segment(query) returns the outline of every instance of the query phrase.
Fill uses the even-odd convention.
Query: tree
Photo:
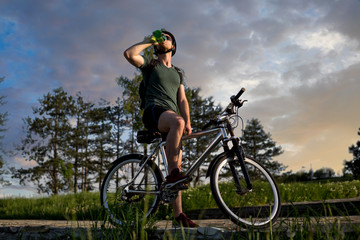
[[[9,185],[10,183],[10,182],[5,180],[2,176],[4,174],[8,173],[8,171],[4,169],[4,160],[5,152],[3,148],[2,147],[2,141],[4,137],[3,133],[6,131],[5,125],[7,120],[8,114],[8,112],[0,112],[0,186],[3,185]],[[2,106],[7,103],[6,102],[4,99],[7,97],[5,96],[0,96],[0,106]],[[0,82],[1,84],[4,80],[4,77],[0,77]]]
[[[34,118],[28,117],[24,120],[26,127],[26,136],[22,141],[21,151],[26,160],[36,162],[37,166],[27,169],[18,169],[15,173],[14,177],[19,178],[21,184],[25,184],[27,179],[33,182],[37,185],[39,192],[57,194],[61,191],[68,191],[71,187],[71,177],[73,173],[73,164],[69,162],[67,157],[68,149],[68,134],[71,130],[71,126],[69,122],[69,117],[73,108],[74,102],[73,98],[66,93],[62,88],[57,88],[51,93],[44,95],[42,99],[39,99],[40,107],[33,107]]]
[[[130,133],[129,141],[126,142],[125,149],[129,149],[130,153],[137,152],[138,145],[135,140],[135,136],[136,132],[144,128],[141,117],[143,112],[140,106],[140,99],[139,90],[140,84],[143,79],[142,74],[136,73],[133,79],[130,79],[126,77],[122,76],[116,79],[116,83],[124,89],[122,94],[123,98],[123,102],[122,103],[123,107],[122,112],[126,116],[124,121],[123,119],[123,123],[129,127]],[[153,48],[148,48],[143,51],[144,57],[154,59]],[[147,147],[146,143],[144,146],[145,153],[146,153]]]
[[[349,147],[349,153],[353,154],[353,159],[349,161],[344,160],[344,174],[349,173],[353,175],[354,179],[356,179],[360,180],[360,141],[356,141],[358,142],[354,145],[354,144]],[[360,136],[360,129],[359,127],[358,135]]]
[[[332,168],[324,167],[322,168],[321,168],[315,171],[314,174],[313,174],[316,179],[323,179],[330,178],[334,176],[335,176],[335,172]]]
[[[185,88],[186,94],[189,104],[191,119],[191,125],[194,132],[201,131],[202,127],[211,119],[213,118],[221,112],[221,107],[218,105],[217,107],[215,104],[212,97],[202,98],[199,94],[201,88]],[[208,135],[203,137],[191,140],[186,141],[184,144],[184,159],[189,158],[187,159],[195,160],[205,150],[208,145],[211,139]],[[203,172],[207,169],[206,167],[215,154],[211,154],[208,158],[209,159],[203,163],[203,168],[198,168],[194,178],[193,183],[194,187],[197,187],[200,182],[200,178]]]
[[[125,123],[129,127],[130,133],[130,140],[126,142],[129,144],[125,147],[128,147],[131,153],[137,152],[138,145],[135,139],[136,132],[142,129],[143,125],[141,117],[142,115],[142,111],[140,108],[140,98],[138,90],[140,83],[142,80],[142,75],[135,74],[134,78],[130,79],[122,76],[116,79],[118,85],[124,88],[123,94],[123,112],[126,116]]]
[[[99,104],[99,107],[93,109],[91,114],[92,124],[90,128],[92,136],[90,142],[91,144],[92,154],[94,158],[92,162],[93,172],[96,176],[96,180],[99,184],[99,190],[101,187],[101,181],[105,175],[107,170],[108,170],[109,160],[113,155],[111,147],[111,131],[112,127],[110,122],[107,116],[110,116],[106,111],[110,109],[106,106],[110,105],[107,101],[102,99]]]
[[[80,92],[77,92],[75,102],[72,111],[72,118],[75,118],[75,123],[71,125],[71,130],[68,135],[69,149],[69,158],[72,159],[73,167],[73,192],[77,194],[79,186],[83,191],[86,191],[88,186],[87,177],[88,161],[90,157],[89,146],[88,142],[89,138],[89,124],[91,117],[91,110],[95,104],[85,101]],[[79,182],[81,178],[81,185]]]
[[[112,125],[112,130],[111,134],[112,138],[113,151],[115,155],[116,159],[118,159],[121,155],[123,151],[123,142],[121,138],[123,134],[124,130],[125,123],[124,114],[123,104],[122,100],[118,97],[116,101],[114,106],[109,106],[107,110],[105,111],[107,115],[107,117],[111,123]]]
[[[259,120],[254,118],[249,121],[248,120],[243,135],[241,138],[244,151],[246,155],[253,158],[261,163],[274,175],[278,175],[288,167],[283,165],[283,164],[273,160],[273,157],[277,156],[283,153],[281,146],[276,146],[276,142],[273,141],[270,133],[265,133],[264,129]]]

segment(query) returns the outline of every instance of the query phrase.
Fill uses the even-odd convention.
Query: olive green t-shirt
[[[178,111],[177,99],[177,95],[180,84],[184,84],[183,80],[177,71],[173,66],[169,68],[159,62],[153,68],[150,64],[151,60],[152,59],[144,57],[145,63],[139,68],[142,72],[144,78],[148,78],[148,84],[146,88],[145,109],[150,106],[156,105],[164,108],[167,110]]]

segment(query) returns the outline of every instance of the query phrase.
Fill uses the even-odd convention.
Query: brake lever
[[[239,100],[235,102],[235,106],[240,108],[241,107],[242,107],[244,103],[248,101],[249,100],[240,100],[242,99]]]
[[[234,105],[234,103],[230,103],[227,107],[224,112],[226,112],[228,114],[234,114],[234,106],[236,106],[236,102]]]

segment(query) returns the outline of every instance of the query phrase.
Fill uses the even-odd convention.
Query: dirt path
[[[100,226],[101,222],[87,221],[73,221],[51,220],[0,220],[0,228],[9,227],[30,227],[37,228],[35,227],[62,228],[92,228],[95,226]],[[236,225],[229,220],[225,219],[208,219],[204,220],[193,220],[198,224],[203,227],[215,227],[227,229],[236,229]],[[155,225],[158,228],[165,229],[172,228],[172,223],[168,220],[158,221]]]
[[[80,239],[95,239],[98,234],[99,238],[103,238],[101,229],[100,228],[101,223],[92,221],[66,221],[44,220],[0,220],[0,240],[25,239],[70,239],[78,237]],[[154,236],[151,237],[154,239],[163,239],[163,235],[173,236],[178,235],[179,239],[184,239],[180,236],[184,233],[188,236],[192,236],[191,239],[204,239],[204,235],[212,237],[210,239],[225,239],[231,236],[235,232],[236,226],[228,220],[212,220],[199,220],[195,221],[202,227],[195,229],[185,229],[185,232],[178,229],[172,228],[172,223],[167,220],[160,221],[155,224],[157,228]],[[109,226],[110,229],[113,226]]]
[[[65,228],[89,228],[100,227],[101,223],[93,221],[74,221],[52,220],[0,220],[0,228],[13,227],[13,228],[20,227],[32,227]],[[198,224],[203,227],[214,227],[221,228],[229,230],[236,230],[237,226],[228,219],[207,219],[203,220],[193,220]],[[352,216],[348,217],[336,217],[312,218],[316,223],[325,224],[332,224],[335,222],[344,223],[351,223],[356,225],[360,225],[360,216]],[[162,229],[167,229],[172,228],[171,221],[167,220],[162,220],[155,223],[155,227]],[[294,222],[295,220],[294,218],[281,218],[276,221],[277,224],[288,225]],[[297,223],[301,224],[303,222],[301,218],[296,218]]]

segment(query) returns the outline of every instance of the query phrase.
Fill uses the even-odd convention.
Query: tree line
[[[137,75],[132,79],[122,76],[115,80],[124,90],[113,104],[101,98],[97,103],[86,101],[80,92],[73,96],[69,94],[62,88],[56,88],[39,99],[39,106],[33,108],[33,115],[24,118],[24,129],[26,134],[17,149],[25,160],[35,162],[36,166],[29,168],[21,168],[13,171],[13,178],[19,179],[21,185],[33,181],[40,193],[57,194],[64,192],[71,192],[88,191],[99,187],[112,161],[124,154],[138,152],[148,146],[140,146],[136,141],[136,133],[143,128],[141,118],[140,102],[138,92],[138,86],[142,79],[142,75]],[[192,110],[193,128],[198,130],[210,119],[220,112],[220,106],[216,105],[211,97],[205,98],[200,97],[198,88],[186,88],[186,93]],[[185,157],[193,157],[205,148],[207,144],[200,141],[187,143]],[[200,171],[194,183],[196,186],[200,181]]]
[[[101,99],[96,103],[87,101],[79,91],[75,96],[69,94],[62,88],[57,88],[46,94],[38,100],[38,106],[33,107],[33,115],[24,118],[24,127],[25,135],[17,149],[24,159],[37,163],[34,167],[17,169],[13,170],[13,178],[19,179],[21,185],[30,182],[35,184],[40,193],[57,194],[64,192],[72,192],[87,191],[99,188],[104,177],[112,161],[124,154],[138,152],[143,149],[147,149],[147,146],[140,146],[136,141],[136,133],[143,128],[141,118],[140,99],[138,91],[138,87],[143,75],[137,74],[132,79],[122,76],[116,79],[117,84],[124,90],[114,103]],[[221,107],[215,104],[212,97],[204,98],[200,97],[200,88],[186,88],[186,93],[191,111],[192,126],[194,131],[199,131],[210,120],[221,112]],[[269,136],[262,129],[260,141],[267,141],[265,146],[245,146],[255,148],[252,152],[257,155],[260,161],[269,162],[271,157],[282,153],[281,147],[276,147]],[[194,159],[204,151],[209,142],[209,138],[204,137],[184,143],[184,159]],[[198,171],[194,176],[193,185],[197,186],[201,181],[201,177],[215,152],[204,165]],[[255,131],[249,130],[247,135],[259,138],[257,128],[262,128],[258,120],[252,120],[250,126],[255,125]],[[273,172],[280,172],[285,168],[281,168],[282,164],[276,163],[273,167]],[[273,149],[260,154],[265,148]]]
[[[16,150],[28,161],[34,161],[36,166],[29,168],[12,169],[13,178],[19,179],[20,184],[34,183],[40,193],[57,194],[64,192],[71,192],[88,191],[99,188],[111,162],[124,154],[138,152],[147,149],[147,145],[141,146],[136,142],[136,133],[143,128],[141,119],[142,113],[138,88],[142,78],[141,74],[136,74],[132,79],[122,76],[116,79],[117,84],[124,90],[113,104],[102,98],[96,103],[86,100],[79,91],[75,96],[66,93],[63,88],[57,88],[46,94],[39,99],[38,106],[33,107],[33,114],[23,119],[25,135]],[[277,146],[270,133],[266,133],[263,127],[258,119],[251,119],[246,123],[241,140],[246,154],[262,163],[274,175],[283,180],[301,180],[298,173],[284,172],[288,167],[272,159],[283,153],[281,146]],[[191,118],[193,130],[198,131],[212,118],[221,112],[221,107],[215,104],[212,97],[204,98],[200,97],[200,88],[187,88],[186,92],[191,112]],[[183,159],[194,159],[206,149],[210,139],[205,137],[184,142],[184,154]],[[355,172],[358,165],[360,140],[356,145],[351,145],[350,150],[354,155],[354,160],[344,161],[344,174],[350,174],[356,178],[360,178]],[[307,175],[311,179],[330,177],[334,176],[334,171],[330,169],[320,169]],[[192,185],[196,187],[201,181],[210,161],[216,153],[208,157],[208,161],[195,174]],[[7,113],[0,113],[0,133],[4,133]],[[2,155],[0,155],[0,182],[3,186],[6,182],[1,176],[5,171],[1,168],[3,164]],[[3,95],[0,99],[0,106],[6,103]]]

